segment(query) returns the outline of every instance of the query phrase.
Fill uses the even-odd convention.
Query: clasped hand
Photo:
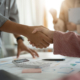
[[[52,39],[51,39],[45,34],[39,31],[34,33],[35,34],[31,33],[37,28],[40,28],[44,26],[36,26],[34,27],[29,27],[28,31],[29,29],[28,34],[28,36],[27,37],[29,41],[33,44],[35,45],[33,46],[36,46],[38,48],[44,48],[48,47],[51,42],[52,44]]]

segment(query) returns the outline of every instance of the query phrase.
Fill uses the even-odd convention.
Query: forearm
[[[54,31],[50,31],[52,30],[48,31],[44,34],[46,34],[52,39],[53,39]]]
[[[16,39],[19,37],[21,36],[17,34],[13,34]]]
[[[56,23],[54,23],[54,28],[55,30],[65,32],[66,31],[65,26],[65,24],[63,20],[59,19],[58,19]]]
[[[28,30],[29,27],[24,25],[18,24],[14,22],[8,20],[2,25],[4,26],[0,27],[0,30],[6,32],[16,34],[20,35],[24,35],[25,37],[25,32],[27,36]]]

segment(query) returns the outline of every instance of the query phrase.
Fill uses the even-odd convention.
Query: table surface
[[[64,75],[66,75],[70,73],[80,71],[80,58],[65,57],[60,55],[53,55],[53,53],[51,52],[41,52],[39,53],[40,57],[39,59],[42,59],[40,60],[47,58],[65,58],[65,61],[47,61],[52,63],[51,66],[46,68],[42,69],[42,73],[27,73],[23,74],[22,71],[24,68],[17,67],[11,62],[15,59],[17,58],[15,56],[13,57],[4,58],[0,59],[0,69],[2,69],[14,74],[25,79],[26,80],[53,80],[60,77]],[[24,54],[26,55],[21,55],[20,58],[21,59],[27,58],[25,59],[39,60],[37,59],[39,58],[33,59],[32,58],[30,54]]]

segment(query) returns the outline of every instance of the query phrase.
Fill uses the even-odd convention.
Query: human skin
[[[38,53],[34,50],[29,48],[24,44],[22,39],[19,39],[17,42],[17,58],[19,58],[20,53],[23,51],[25,51],[31,54],[33,58],[38,57],[39,57]],[[16,38],[20,37],[20,35],[14,34],[15,38],[18,39]]]
[[[45,48],[49,46],[49,45],[52,41],[52,40],[42,33],[40,32],[35,33],[37,34],[32,34],[32,31],[37,27],[39,26],[32,26],[34,27],[24,25],[18,24],[14,22],[8,20],[2,25],[4,26],[0,27],[0,30],[5,32],[12,33],[20,35],[23,35],[28,38],[29,41],[33,42],[36,47],[41,48]]]
[[[71,23],[71,22],[67,24],[67,30],[72,31],[78,30],[77,29],[77,25],[73,23]]]
[[[47,36],[53,41],[53,37],[54,31],[49,30],[48,28],[42,27],[38,27],[36,28],[31,32],[34,34],[38,32],[42,32],[43,33]]]

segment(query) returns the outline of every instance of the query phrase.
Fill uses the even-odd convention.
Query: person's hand
[[[17,51],[17,59],[22,51],[26,51],[30,53],[31,54],[33,58],[38,57],[39,57],[38,53],[35,51],[25,46],[22,40],[18,40],[18,44]]]
[[[51,39],[53,40],[53,31],[52,31],[47,28],[42,26],[43,27],[38,27],[34,29],[32,33],[35,34],[33,33],[42,32],[43,33]]]
[[[77,33],[80,34],[80,25],[77,25]]]
[[[59,18],[56,24],[54,24],[54,28],[56,31],[60,31],[65,32],[66,30],[64,24],[64,22],[60,19]]]
[[[76,24],[72,23],[68,23],[67,26],[67,30],[71,31],[75,31],[77,28]]]
[[[40,32],[38,32],[34,34],[32,34],[33,29],[34,31],[35,26],[30,27],[32,26],[30,26],[19,24],[16,23],[11,21],[7,20],[1,28],[0,26],[0,30],[3,31],[16,34],[21,35],[22,35],[28,38],[28,40],[32,42],[32,44],[33,42],[35,46],[39,48],[45,48],[49,46],[49,44],[53,41],[44,34]]]
[[[36,27],[33,31],[32,33],[34,34],[38,32],[42,32],[43,33],[51,39],[52,41],[51,43],[53,43],[53,35],[53,31],[52,31],[47,28],[43,26],[39,26],[41,27]],[[34,47],[34,43],[30,42],[30,45],[31,43]]]
[[[36,46],[38,48],[45,48],[49,46],[49,44],[53,41],[51,39],[41,32],[38,32],[34,34],[31,32],[36,28],[38,27],[36,26],[34,27],[28,27],[27,31],[28,31],[26,35],[26,33],[24,34],[28,39],[28,40],[34,44],[34,46]],[[37,26],[40,27],[42,26]]]
[[[51,10],[50,8],[50,12],[54,20],[58,19],[57,18],[57,11],[56,10],[52,8]]]

